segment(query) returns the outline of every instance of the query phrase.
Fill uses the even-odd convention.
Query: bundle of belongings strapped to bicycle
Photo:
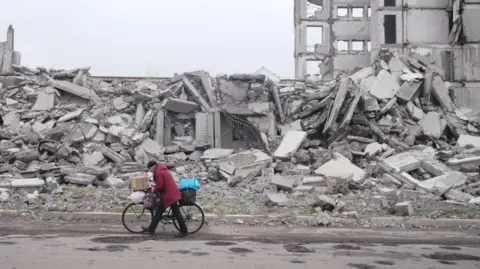
[[[153,175],[150,171],[149,173],[143,173],[137,174],[132,177],[130,181],[130,185],[131,193],[129,196],[130,200],[134,203],[143,204],[145,208],[150,209],[154,208],[156,201],[161,198],[155,193],[149,191],[150,187],[154,184],[153,179]],[[181,193],[181,200],[179,201],[180,205],[194,205],[196,201],[196,194],[200,187],[199,180],[196,178],[182,178],[179,183],[179,189]]]

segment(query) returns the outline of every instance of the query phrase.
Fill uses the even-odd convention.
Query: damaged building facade
[[[402,54],[414,53],[423,56],[427,64],[438,66],[438,70],[443,70],[444,80],[449,82],[450,95],[458,106],[479,107],[480,89],[480,31],[475,27],[476,17],[480,9],[480,1],[473,0],[337,0],[295,0],[294,18],[295,32],[295,78],[303,80],[305,75],[318,73],[327,80],[341,71],[350,71],[355,67],[368,66],[384,48]],[[309,38],[310,34],[318,40]]]
[[[21,56],[19,52],[14,50],[14,30],[11,24],[8,28],[5,42],[0,42],[0,74],[8,74],[11,70],[12,63],[13,64],[20,64]]]

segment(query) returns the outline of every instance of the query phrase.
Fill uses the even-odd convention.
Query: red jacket
[[[153,174],[154,178],[155,184],[154,192],[160,192],[162,200],[164,204],[165,208],[171,207],[170,206],[181,199],[181,194],[179,188],[175,182],[173,177],[165,165],[158,164],[156,167]]]

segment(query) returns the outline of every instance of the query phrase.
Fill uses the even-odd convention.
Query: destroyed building
[[[106,77],[91,76],[89,67],[61,70],[24,66],[15,60],[0,75],[1,112],[4,127],[0,131],[0,206],[9,206],[25,199],[41,208],[56,211],[60,202],[71,210],[111,210],[113,200],[119,207],[128,201],[119,198],[103,199],[102,193],[112,191],[111,197],[128,192],[128,180],[136,173],[145,171],[145,164],[152,158],[165,163],[172,171],[176,179],[195,176],[204,184],[198,197],[210,213],[226,206],[243,206],[235,212],[264,213],[268,210],[303,212],[307,210],[319,218],[315,225],[328,223],[328,214],[357,218],[381,210],[404,216],[417,214],[414,209],[433,203],[471,208],[480,203],[480,119],[476,110],[456,105],[451,97],[444,64],[413,50],[393,48],[379,50],[374,56],[365,49],[358,53],[374,61],[334,70],[336,54],[332,59],[334,73],[319,79],[292,80],[280,78],[264,67],[252,74],[219,74],[213,77],[206,71],[187,72],[164,78]],[[359,55],[348,52],[342,55],[347,59]],[[369,39],[358,36],[365,48]],[[96,194],[85,195],[85,189],[93,190]],[[368,16],[366,2],[361,13]],[[344,20],[339,25],[352,23],[356,20]],[[99,203],[85,205],[90,198]],[[62,196],[73,193],[76,198]]]
[[[365,66],[371,63],[382,49],[387,48],[400,54],[416,53],[423,56],[428,63],[434,63],[442,69],[445,81],[450,82],[449,89],[453,100],[458,106],[478,107],[480,83],[480,33],[476,26],[476,14],[480,9],[480,1],[470,0],[438,0],[433,1],[397,0],[352,0],[348,1],[336,0],[295,0],[295,78],[303,80],[307,74],[319,74],[328,80],[339,72],[351,70],[357,66]],[[307,66],[312,68],[307,71]]]

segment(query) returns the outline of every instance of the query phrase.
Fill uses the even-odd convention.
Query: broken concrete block
[[[128,103],[123,100],[123,97],[118,97],[114,99],[113,98],[113,102],[112,100],[114,106],[117,111],[121,111],[129,107],[129,103]]]
[[[274,175],[271,179],[271,184],[277,186],[278,191],[279,190],[282,190],[290,192],[293,190],[295,184],[295,180],[294,179],[278,175]]]
[[[58,119],[57,122],[65,122],[76,118],[80,116],[85,109],[83,108],[66,114]]]
[[[148,155],[153,156],[157,156],[163,154],[163,147],[161,146],[155,141],[149,138],[148,138],[144,140],[141,146]]]
[[[408,102],[411,100],[422,84],[422,82],[420,81],[405,81],[400,88],[396,94],[398,98]]]
[[[366,172],[362,169],[353,164],[347,159],[345,157],[342,157],[331,160],[320,167],[316,170],[314,172],[315,175],[321,175],[326,177],[330,177],[347,179],[351,179],[356,182],[360,182],[364,180],[366,176]]]
[[[433,80],[432,87],[432,92],[436,99],[440,104],[445,111],[451,112],[455,111],[455,106],[452,101],[448,94],[448,90],[446,87],[444,82],[440,76],[435,76]]]
[[[462,134],[461,133],[457,141],[457,145],[463,147],[467,147],[465,146],[470,145],[477,148],[480,148],[480,136],[474,136]]]
[[[396,77],[391,74],[387,71],[382,69],[378,74],[370,90],[370,94],[374,96],[379,99],[390,99],[394,97],[397,91],[400,87],[399,83]]]
[[[101,148],[101,152],[109,159],[118,164],[120,164],[127,161],[126,160],[122,155],[121,155],[112,150],[111,149],[104,146],[104,147]]]
[[[372,196],[370,201],[371,205],[379,209],[383,209],[387,207],[388,205],[388,201],[386,197],[384,196]]]
[[[202,158],[203,159],[211,159],[213,160],[225,158],[229,157],[233,152],[234,151],[233,149],[229,149],[213,148],[214,149],[209,149],[204,152]]]
[[[39,154],[37,150],[27,150],[19,152],[18,152],[14,154],[14,158],[21,161],[25,163],[29,163],[39,158]]]
[[[44,91],[38,93],[37,99],[34,105],[31,110],[34,111],[47,111],[54,108],[55,102],[55,96],[54,89],[50,87],[46,87]]]
[[[375,142],[367,145],[364,152],[365,152],[366,156],[371,156],[369,157],[375,156],[379,154],[383,151],[384,146],[381,144],[377,142]]]
[[[422,127],[423,133],[427,136],[429,136],[435,139],[439,139],[440,137],[443,133],[445,129],[447,124],[445,120],[441,118],[440,114],[436,112],[429,112],[417,123]]]
[[[93,138],[97,132],[99,128],[94,125],[89,123],[83,123],[81,124],[80,125],[80,129],[81,129],[83,134],[85,138],[85,139],[89,140]]]
[[[152,122],[154,116],[154,112],[151,108],[145,115],[139,128],[141,132],[146,132],[150,126]]]
[[[319,195],[318,197],[317,195],[314,205],[315,207],[319,207],[324,211],[332,211],[335,209],[336,203],[334,199],[329,197],[330,196],[323,195]]]
[[[312,186],[327,187],[326,180],[324,177],[306,176],[308,177],[304,177],[303,180],[302,179],[304,185]]]
[[[281,159],[290,159],[293,154],[298,150],[306,138],[307,137],[307,133],[302,131],[288,131],[286,135],[283,138],[281,143],[275,152],[273,156],[276,158]]]
[[[71,82],[65,81],[63,81],[53,80],[53,86],[58,89],[68,92],[72,94],[89,100],[93,102],[97,105],[101,105],[102,101],[97,95],[94,91],[84,87],[79,86]]]
[[[95,181],[97,177],[93,175],[86,174],[80,173],[74,173],[76,174],[66,176],[64,179],[67,182],[73,184],[87,186],[93,184]]]
[[[170,111],[180,113],[188,113],[193,111],[199,108],[199,107],[196,103],[188,101],[172,98],[166,98],[161,104],[164,109]]]
[[[281,132],[282,136],[285,136],[288,132],[289,131],[303,131],[302,122],[301,120],[297,120],[293,122],[285,125],[281,126]]]
[[[26,178],[22,179],[15,179],[10,182],[11,187],[14,188],[36,188],[43,187],[45,184],[44,180],[37,178]]]
[[[105,180],[106,185],[110,187],[117,188],[119,189],[124,188],[128,186],[128,183],[123,181],[122,179],[112,176],[111,176],[106,179]]]
[[[97,151],[90,154],[86,153],[83,154],[83,164],[87,166],[92,165],[98,165],[101,163],[106,162],[106,158],[105,157],[101,151]]]
[[[412,216],[414,212],[413,211],[412,201],[405,201],[405,202],[401,202],[396,204],[394,208],[395,208],[395,214],[402,216]]]
[[[267,201],[267,205],[280,206],[286,206],[288,203],[288,199],[285,194],[281,193],[279,193],[267,192],[266,195]]]
[[[419,108],[412,103],[411,101],[407,103],[406,107],[408,112],[412,118],[418,121],[422,119],[425,115],[425,113]]]
[[[313,186],[298,186],[293,189],[293,192],[306,193],[312,193],[314,191],[315,187]]]
[[[431,191],[435,188],[447,188],[453,185],[453,188],[460,188],[464,186],[465,186],[466,179],[468,178],[465,174],[457,171],[450,171],[440,176],[439,176],[426,180],[423,181],[418,184],[422,189],[429,191]]]

